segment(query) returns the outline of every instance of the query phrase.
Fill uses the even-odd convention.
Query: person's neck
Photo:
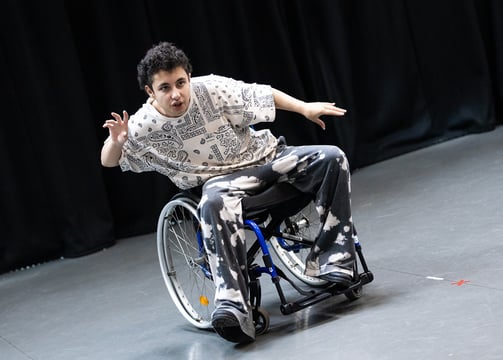
[[[163,116],[167,117],[171,117],[167,115],[162,111],[162,108],[161,108],[156,100],[152,98],[150,98],[149,101],[150,104],[154,107],[157,112]]]

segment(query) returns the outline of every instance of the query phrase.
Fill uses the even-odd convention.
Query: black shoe
[[[230,311],[217,309],[213,314],[212,319],[212,325],[217,333],[222,337],[227,340],[231,342],[240,343],[238,344],[253,342],[254,338],[251,337],[242,331],[241,327],[238,320],[234,314]]]
[[[350,287],[353,283],[354,282],[352,276],[341,272],[336,271],[325,274],[321,275],[320,274],[319,278],[328,282],[332,284],[331,286],[337,287],[339,291],[340,290],[342,291]]]

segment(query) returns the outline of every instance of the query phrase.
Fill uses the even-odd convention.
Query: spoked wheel
[[[311,286],[324,286],[327,282],[318,278],[308,276],[304,274],[305,266],[305,261],[310,251],[310,246],[297,243],[293,241],[282,238],[272,237],[270,242],[274,251],[280,260],[293,275],[303,282]],[[314,203],[310,202],[305,208],[298,213],[286,219],[280,226],[280,231],[282,232],[312,240],[316,238],[321,226],[318,213],[316,211]]]
[[[173,301],[180,312],[191,324],[201,329],[211,328],[211,314],[214,309],[213,300],[214,302],[215,289],[203,244],[196,204],[189,197],[180,197],[170,201],[162,210],[158,221],[157,234],[157,242],[158,252],[162,274],[166,285]]]

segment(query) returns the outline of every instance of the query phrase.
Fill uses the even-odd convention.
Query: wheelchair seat
[[[312,199],[311,195],[303,193],[290,184],[289,183],[281,182],[282,183],[277,183],[269,187],[262,192],[249,196],[243,198],[242,205],[244,216],[250,218],[257,218],[266,213],[270,213],[274,218],[291,216],[307,205],[308,202]]]

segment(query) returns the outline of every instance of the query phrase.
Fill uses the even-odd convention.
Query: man
[[[255,131],[250,126],[260,122],[273,122],[277,108],[298,113],[325,129],[321,116],[343,116],[347,111],[327,102],[303,102],[267,85],[251,84],[216,75],[191,77],[192,67],[185,53],[171,43],[163,42],[150,49],[138,65],[138,83],[150,97],[134,115],[112,113],[113,119],[106,120],[103,126],[109,130],[109,136],[103,146],[101,157],[102,164],[107,167],[120,166],[123,171],[156,171],[167,176],[182,190],[202,186],[202,196],[199,207],[203,236],[216,288],[215,309],[212,315],[212,324],[218,334],[230,341],[239,343],[253,341],[255,332],[248,295],[248,284],[246,264],[246,248],[241,203],[243,197],[259,192],[277,182],[289,182],[300,191],[312,194],[323,226],[306,262],[306,275],[317,276],[347,289],[352,283],[355,260],[354,242],[356,237],[351,217],[349,165],[343,152],[335,146],[285,146],[268,130]]]

